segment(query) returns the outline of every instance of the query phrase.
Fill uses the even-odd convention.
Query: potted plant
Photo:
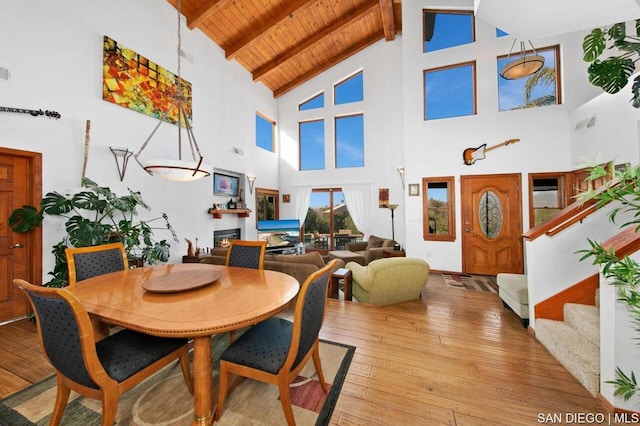
[[[635,233],[640,230],[640,166],[633,167],[627,164],[623,169],[615,169],[613,162],[607,166],[599,165],[592,167],[586,180],[595,181],[607,178],[603,188],[596,190],[592,188],[578,196],[579,201],[596,200],[598,208],[616,201],[615,206],[608,215],[612,223],[616,223],[617,215],[622,212],[631,213],[632,217],[619,226],[620,229],[633,225]],[[640,263],[627,256],[622,258],[616,255],[614,247],[607,249],[595,240],[587,239],[591,248],[578,251],[582,256],[580,260],[591,258],[594,265],[602,266],[602,273],[605,278],[611,280],[611,285],[616,287],[618,299],[626,304],[628,311],[634,316],[635,330],[640,332]],[[640,386],[633,371],[626,373],[618,366],[615,372],[616,380],[606,382],[615,385],[614,395],[628,400],[640,391]]]
[[[83,190],[74,194],[64,195],[54,191],[46,194],[41,201],[40,209],[33,206],[26,205],[13,211],[9,219],[9,226],[16,232],[27,232],[41,225],[45,215],[58,216],[65,219],[66,236],[52,248],[55,259],[54,270],[48,273],[54,278],[44,285],[59,287],[65,286],[67,282],[67,266],[64,249],[70,246],[83,247],[115,242],[123,242],[130,264],[140,266],[144,263],[151,264],[168,261],[170,253],[170,246],[166,240],[155,241],[154,230],[165,229],[171,233],[174,241],[179,241],[164,212],[158,217],[147,220],[133,220],[137,217],[139,208],[150,209],[139,193],[129,189],[129,194],[122,196],[115,194],[107,187],[101,187],[90,179],[84,177],[82,181]],[[153,226],[158,221],[162,222],[160,226]]]
[[[625,22],[615,24],[609,28],[594,28],[583,40],[583,59],[590,64],[588,70],[589,81],[593,84],[612,94],[616,93],[626,86],[629,79],[635,70],[635,64],[640,58],[640,18],[635,23],[635,34],[627,35]],[[633,79],[631,104],[636,108],[640,108],[640,74]],[[608,49],[616,48],[619,54],[615,56],[611,56],[603,60],[598,59]]]

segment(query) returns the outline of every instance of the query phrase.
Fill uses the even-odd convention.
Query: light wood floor
[[[334,425],[529,425],[538,424],[538,416],[559,413],[605,413],[605,407],[587,392],[519,323],[514,313],[505,310],[496,294],[447,288],[438,274],[432,274],[422,300],[386,307],[379,307],[331,299],[320,338],[357,346],[356,351],[331,421]],[[0,327],[0,399],[53,373],[41,353],[34,327],[28,322],[23,321]]]

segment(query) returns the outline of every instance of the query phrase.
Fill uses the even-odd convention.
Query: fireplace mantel
[[[249,209],[208,209],[208,213],[212,215],[214,219],[221,219],[223,214],[236,214],[240,217],[246,218],[250,216],[251,210]]]

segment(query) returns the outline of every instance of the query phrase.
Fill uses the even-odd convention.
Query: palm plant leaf
[[[583,45],[583,57],[584,61],[588,62],[592,62],[596,60],[601,53],[605,50],[606,46],[605,33],[599,28],[595,28],[584,38]]]
[[[633,107],[638,108],[640,108],[640,75],[639,75],[634,78],[634,81],[632,85],[632,95],[633,95],[631,100]]]
[[[525,83],[525,102],[529,104],[533,90],[538,86],[542,85],[549,86],[555,85],[556,81],[556,72],[555,68],[549,67],[544,67],[529,77]]]
[[[72,211],[74,207],[72,200],[68,198],[57,192],[49,192],[44,197],[41,202],[41,207],[42,211],[46,214],[53,215],[63,215]]]
[[[20,208],[13,211],[9,218],[8,223],[13,231],[21,233],[27,232],[41,225],[43,214],[34,207],[29,205],[25,205]]]
[[[589,81],[593,84],[600,87],[608,93],[613,94],[621,90],[627,83],[629,78],[634,71],[635,67],[633,60],[629,59],[625,59],[618,57],[610,57],[603,61],[597,60],[588,67]]]
[[[75,194],[72,198],[72,202],[76,207],[81,209],[90,210],[102,213],[106,210],[107,206],[106,200],[100,198],[96,193],[87,191],[83,191]]]

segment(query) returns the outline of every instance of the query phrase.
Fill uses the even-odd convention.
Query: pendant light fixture
[[[134,157],[144,170],[154,176],[158,176],[169,180],[182,182],[193,181],[210,175],[213,167],[203,164],[203,160],[184,106],[185,100],[182,90],[181,65],[181,0],[177,0],[178,29],[177,36],[178,40],[177,51],[177,90],[173,100],[160,120]],[[177,108],[178,150],[177,159],[141,159],[140,156],[162,123],[166,120],[173,108]],[[189,146],[191,153],[191,160],[183,160],[182,152],[183,142]],[[186,137],[183,141],[182,128],[184,124]]]
[[[543,56],[538,55],[530,40],[529,41],[533,54],[527,55],[526,53],[524,41],[520,41],[520,56],[519,58],[505,64],[500,72],[500,76],[508,80],[513,80],[529,76],[541,69],[545,61]],[[518,39],[515,39],[513,43],[507,59],[508,60]]]

